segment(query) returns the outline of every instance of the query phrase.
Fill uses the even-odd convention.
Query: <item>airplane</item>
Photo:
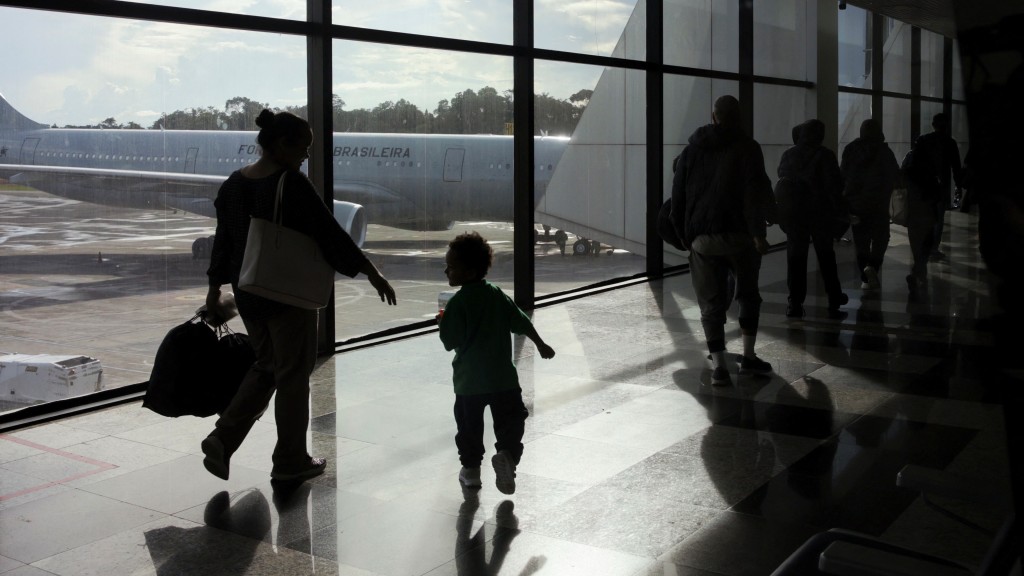
[[[15,109],[0,93],[0,178],[54,195],[95,204],[144,209],[174,209],[215,218],[214,200],[221,183],[234,171],[257,160],[260,154],[255,131],[211,131],[123,129],[56,129],[29,119]],[[513,137],[501,135],[462,135],[333,133],[334,182],[333,216],[360,246],[364,244],[368,222],[410,230],[449,230],[454,221],[513,221]],[[536,196],[542,197],[570,138],[566,137],[535,136]],[[207,257],[212,246],[211,237],[195,239],[192,248],[194,258]]]

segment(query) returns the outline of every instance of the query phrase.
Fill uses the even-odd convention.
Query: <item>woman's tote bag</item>
[[[252,217],[250,224],[238,285],[239,289],[282,303],[305,309],[318,309],[326,306],[333,287],[334,271],[324,258],[317,244],[312,238],[282,225],[282,198],[286,174],[282,174],[278,183],[275,201],[273,221]]]

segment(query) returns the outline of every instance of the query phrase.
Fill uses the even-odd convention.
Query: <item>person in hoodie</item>
[[[793,129],[794,146],[784,152],[778,168],[778,177],[792,179],[799,182],[806,198],[800,202],[802,214],[787,225],[787,282],[789,293],[786,317],[799,318],[804,315],[803,304],[807,294],[807,258],[810,246],[813,245],[828,298],[828,316],[837,319],[845,315],[838,309],[849,301],[841,288],[833,245],[836,219],[845,215],[842,196],[843,184],[836,155],[823,145],[825,126],[820,120],[811,119]]]
[[[852,218],[852,229],[857,265],[862,281],[861,288],[867,291],[877,291],[880,287],[878,274],[890,239],[889,216],[890,195],[900,179],[899,164],[893,152],[887,144],[879,122],[874,119],[867,119],[861,124],[859,137],[845,147],[843,151],[840,172],[845,184],[844,197]]]
[[[678,237],[689,254],[691,278],[701,312],[701,320],[714,368],[711,377],[712,385],[729,385],[731,379],[725,356],[725,331],[726,313],[731,303],[729,277],[734,276],[735,298],[739,303],[739,321],[743,343],[743,353],[739,368],[740,373],[766,374],[772,371],[771,365],[756,356],[755,349],[761,300],[758,283],[762,255],[767,252],[766,223],[772,203],[771,181],[765,171],[761,146],[743,131],[739,100],[732,96],[723,96],[715,100],[712,117],[713,123],[697,129],[691,136],[677,163],[673,183],[670,219]]]

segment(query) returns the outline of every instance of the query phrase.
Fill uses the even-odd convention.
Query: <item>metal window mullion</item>
[[[513,224],[514,266],[513,299],[522,308],[533,308],[535,297],[534,217],[535,203],[535,185],[533,174],[535,155],[533,140],[534,126],[534,61],[532,51],[534,40],[534,19],[533,0],[514,0],[513,42],[515,51],[513,56],[514,78],[513,92],[514,96],[513,112],[514,140],[514,216]]]
[[[664,160],[663,132],[664,88],[664,72],[662,67],[664,58],[663,31],[663,0],[647,0],[646,49],[648,67],[646,75],[646,128],[647,158],[646,169],[647,173],[646,200],[646,272],[653,277],[661,277],[664,269],[664,245],[658,233],[657,219],[662,202],[664,185],[662,179]]]
[[[310,178],[322,195],[328,206],[333,206],[333,116],[331,112],[332,100],[332,39],[329,33],[331,24],[331,0],[307,0],[307,18],[310,25],[310,33],[307,37],[307,117],[314,134],[314,144],[308,163]],[[333,354],[336,346],[335,319],[335,301],[333,291],[327,306],[319,311],[317,346],[319,356]]]
[[[922,72],[921,29],[917,27],[911,27],[912,38],[911,49],[911,109],[910,116],[911,140],[913,143],[922,132],[921,114]]]

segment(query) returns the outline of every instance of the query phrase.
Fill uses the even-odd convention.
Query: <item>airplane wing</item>
[[[0,175],[11,183],[30,187],[54,195],[102,205],[147,209],[172,208],[210,217],[216,216],[213,203],[220,185],[225,180],[224,176],[147,171],[25,165],[0,165]]]

